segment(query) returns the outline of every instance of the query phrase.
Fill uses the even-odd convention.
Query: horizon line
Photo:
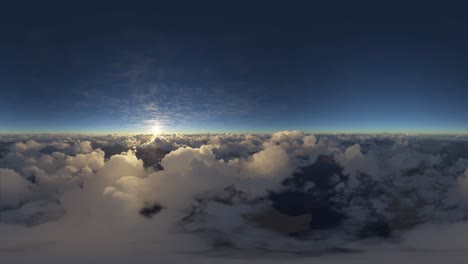
[[[381,134],[402,135],[468,135],[468,132],[438,131],[383,131],[340,131],[336,130],[330,131],[322,131],[318,130],[314,131],[310,130],[305,130],[294,129],[290,130],[264,131],[215,131],[211,132],[203,131],[179,132],[176,131],[172,132],[163,132],[159,133],[141,132],[137,131],[133,132],[106,131],[98,132],[67,132],[69,131],[61,132],[57,131],[39,132],[32,132],[20,131],[14,132],[0,131],[0,136],[3,135],[102,135],[164,135],[183,134],[188,135],[211,134],[270,134],[289,131],[289,132],[298,131],[308,134],[323,135],[368,135],[373,134],[377,135]]]

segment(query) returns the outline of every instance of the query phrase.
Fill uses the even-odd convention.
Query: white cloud
[[[87,236],[94,238],[93,245],[97,246],[99,242],[165,240],[171,247],[178,248],[182,237],[189,232],[200,234],[201,230],[209,230],[203,237],[205,242],[214,243],[219,240],[231,243],[240,248],[261,247],[282,250],[318,248],[317,244],[304,238],[305,242],[275,234],[246,220],[245,214],[271,207],[268,197],[269,192],[298,191],[282,185],[284,180],[314,163],[320,155],[330,156],[351,176],[345,181],[335,175],[329,181],[338,184],[326,192],[346,219],[341,226],[324,231],[317,231],[323,239],[321,248],[334,247],[355,240],[354,235],[372,219],[381,218],[394,229],[393,238],[402,238],[401,246],[420,248],[464,249],[464,239],[450,239],[467,231],[463,221],[465,216],[468,170],[468,164],[462,156],[452,161],[437,151],[424,151],[424,142],[416,137],[385,135],[338,135],[316,136],[297,131],[285,131],[272,134],[248,135],[241,134],[191,135],[129,136],[20,136],[0,161],[1,207],[1,222],[9,224],[0,226],[12,238],[25,236],[25,241],[43,241],[32,234],[49,234],[56,240],[72,242],[75,235],[83,247]],[[171,151],[159,162],[164,170],[145,166],[135,153],[134,149]],[[142,207],[159,204],[163,210],[151,218],[145,218],[139,214]],[[196,239],[186,239],[186,248],[204,248],[208,246]],[[18,229],[10,224],[25,225],[40,224],[19,236]],[[308,181],[307,190],[315,195],[324,195],[313,181]],[[443,238],[444,246],[427,242],[438,236]],[[82,233],[69,231],[77,225],[82,227]],[[190,223],[181,220],[191,214],[195,215]],[[51,231],[58,228],[64,234],[60,236]]]
[[[277,189],[282,181],[289,176],[290,176],[294,169],[290,163],[289,157],[284,149],[280,146],[272,145],[273,146],[268,146],[263,150],[254,154],[247,160],[240,164],[240,172],[241,178],[239,184],[240,189],[245,191],[255,196],[264,194],[265,191]]]

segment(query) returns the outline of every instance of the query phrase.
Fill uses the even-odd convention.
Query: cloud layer
[[[65,253],[77,248],[86,252],[142,243],[149,249],[154,243],[163,245],[173,252],[186,251],[197,252],[222,248],[290,252],[332,252],[337,248],[369,251],[366,240],[378,241],[380,245],[427,249],[467,249],[468,241],[460,235],[468,232],[465,221],[468,211],[468,146],[464,137],[429,137],[385,134],[373,135],[309,135],[299,131],[284,131],[271,134],[211,134],[189,135],[170,134],[153,137],[147,135],[125,136],[15,135],[3,136],[0,146],[0,230],[6,239],[0,241],[0,249],[36,244],[58,243],[65,246]]]

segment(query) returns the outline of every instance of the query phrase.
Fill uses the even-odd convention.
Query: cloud
[[[30,183],[13,170],[9,169],[0,169],[1,198],[1,202],[0,207],[2,210],[9,209],[15,209],[20,207],[22,203],[27,201],[32,198],[33,194],[30,186],[33,186]]]
[[[112,156],[109,160],[104,163],[97,173],[97,177],[102,178],[107,185],[117,181],[122,177],[127,176],[143,177],[148,173],[144,167],[143,161],[138,159],[133,151],[129,150],[128,152]]]
[[[453,155],[458,139],[444,139],[437,150],[427,148],[425,139],[417,136],[386,135],[312,135],[297,131],[284,131],[271,134],[211,134],[189,135],[172,134],[153,137],[142,135],[119,136],[43,135],[7,137],[11,143],[0,161],[0,182],[1,186],[0,227],[13,237],[18,237],[22,226],[35,226],[24,232],[24,242],[40,240],[33,233],[66,243],[80,243],[80,247],[86,247],[86,236],[93,237],[96,246],[101,242],[110,244],[152,240],[163,241],[175,249],[182,247],[186,250],[212,248],[222,245],[245,249],[253,248],[274,250],[325,250],[359,241],[364,237],[373,237],[385,243],[388,236],[401,241],[400,247],[455,249],[463,248],[464,239],[451,237],[467,232],[464,221],[466,217],[468,165],[463,155]],[[274,210],[272,195],[295,195],[306,213],[295,221],[295,217]],[[301,226],[288,226],[288,230],[301,230],[301,240],[287,235],[276,228],[285,218]],[[329,211],[343,219],[324,229],[313,228],[312,223],[330,216]],[[438,236],[443,236],[444,245],[426,242]],[[253,221],[252,216],[268,215],[267,221]],[[144,208],[159,208],[151,214],[141,215]],[[155,154],[151,158],[151,165],[138,157]],[[294,200],[284,201],[286,206],[298,208]],[[185,245],[178,245],[183,237],[187,237]],[[81,234],[71,231],[80,225]]]
[[[281,146],[271,145],[259,152],[254,154],[248,159],[240,164],[240,172],[241,178],[239,182],[240,188],[250,194],[256,196],[264,194],[266,191],[273,190],[279,187],[281,182],[286,178],[291,175],[294,169],[290,163],[290,161],[286,151]]]

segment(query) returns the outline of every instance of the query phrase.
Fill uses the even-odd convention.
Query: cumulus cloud
[[[109,241],[133,241],[164,240],[176,248],[183,236],[190,236],[183,248],[211,248],[223,245],[246,249],[253,247],[272,250],[324,250],[345,245],[366,237],[373,237],[390,244],[388,237],[402,240],[400,246],[418,248],[463,248],[464,239],[450,240],[454,236],[468,232],[465,223],[467,208],[468,154],[459,149],[459,138],[442,140],[436,149],[428,146],[424,137],[398,135],[312,135],[297,131],[284,131],[271,134],[211,134],[189,135],[171,134],[156,136],[139,135],[125,136],[112,135],[100,136],[41,135],[8,137],[10,143],[0,160],[1,203],[0,208],[0,227],[13,237],[24,226],[34,226],[31,230],[22,234],[42,234],[60,226],[63,235],[51,237],[64,241],[93,234],[94,239]],[[300,240],[279,228],[284,221],[301,226],[288,226],[288,230],[299,230]],[[426,242],[432,238],[443,236],[443,246]],[[67,231],[77,224],[83,227],[82,235]],[[319,229],[321,221],[330,223]]]
[[[103,163],[102,168],[98,171],[97,176],[103,179],[106,185],[114,182],[125,176],[129,176],[144,177],[147,173],[142,160],[137,159],[133,151],[129,150],[128,152],[112,156],[107,162]]]
[[[262,195],[265,191],[272,190],[279,187],[281,182],[286,178],[291,175],[294,169],[285,150],[280,146],[275,145],[271,146],[267,146],[264,150],[254,154],[248,159],[240,164],[240,173],[241,177],[240,182],[240,188],[255,196]]]

